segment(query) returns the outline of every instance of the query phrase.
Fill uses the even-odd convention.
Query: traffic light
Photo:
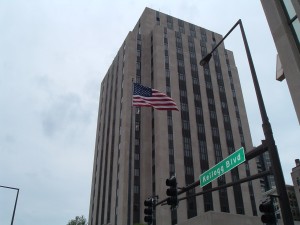
[[[169,186],[169,187],[166,192],[167,196],[169,196],[169,198],[167,200],[167,204],[170,205],[171,205],[171,209],[176,209],[178,205],[178,198],[177,185],[177,181],[175,176],[173,176],[168,179],[166,179],[166,185]]]
[[[263,212],[263,215],[261,217],[261,221],[266,224],[274,224],[276,223],[276,219],[275,212],[272,200],[267,200],[259,205],[259,209],[262,214]]]
[[[154,199],[152,198],[148,198],[148,199],[144,201],[144,206],[148,208],[145,208],[144,211],[144,215],[145,213],[144,221],[149,224],[152,224],[153,223],[153,219],[154,203]]]

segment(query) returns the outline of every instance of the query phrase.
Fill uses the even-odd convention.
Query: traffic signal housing
[[[166,192],[167,196],[169,196],[169,198],[167,200],[167,204],[171,206],[171,209],[176,209],[178,206],[178,198],[177,185],[177,181],[175,176],[173,176],[168,179],[166,179],[166,185],[169,187]]]
[[[144,221],[149,224],[152,224],[153,223],[153,219],[154,205],[154,199],[152,198],[148,198],[148,199],[144,201],[144,205],[146,208],[144,210],[145,218],[144,216]]]
[[[264,214],[261,217],[261,221],[266,224],[270,225],[272,224],[276,224],[276,219],[275,212],[272,200],[268,200],[260,204],[259,207],[260,212]]]

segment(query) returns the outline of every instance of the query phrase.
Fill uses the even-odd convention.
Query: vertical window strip
[[[182,129],[182,135],[185,141],[184,146],[184,155],[185,155],[184,159],[185,175],[185,179],[186,185],[190,184],[194,182],[194,175],[191,175],[187,174],[187,170],[190,173],[194,174],[193,168],[192,153],[191,139],[190,134],[190,130],[186,130]],[[185,78],[183,81],[181,75],[185,74],[184,59],[184,57],[182,53],[181,55],[182,49],[182,40],[180,32],[175,32],[177,51],[180,54],[177,54],[177,66],[178,70],[179,88],[180,91],[186,91],[186,83]],[[196,200],[195,196],[187,199],[187,217],[190,218],[197,216],[197,211]],[[188,106],[187,97],[180,96],[180,102],[181,106],[186,106],[186,108],[181,107],[181,114],[182,126],[184,120],[187,120],[189,124],[189,119]],[[191,195],[191,192],[187,192],[187,196]]]
[[[111,205],[112,189],[112,185],[113,167],[114,163],[113,158],[114,160],[115,147],[114,142],[115,144],[115,136],[114,134],[111,138],[111,147],[110,162],[110,166],[109,171],[110,169],[109,176],[109,185],[108,202],[107,221],[107,223],[110,223],[111,209]],[[116,66],[116,70],[114,74],[115,79],[114,88],[114,95],[113,99],[117,99],[117,94],[119,89],[117,88],[118,80],[118,71],[119,69],[118,64],[119,56],[116,61],[114,63]],[[116,111],[116,102],[114,102],[113,110],[112,129],[112,133],[115,134],[115,129]]]
[[[96,219],[96,224],[97,224],[99,219],[99,215],[100,201],[101,186],[102,170],[103,152],[103,148],[104,132],[100,132],[98,133],[103,135],[99,135],[98,139],[99,138],[97,146],[97,152],[100,151],[101,153],[100,160],[99,158],[100,164],[99,163],[100,168],[99,175],[98,181],[99,179],[98,192],[97,194],[98,196],[96,203],[96,213],[95,211]],[[103,80],[103,81],[101,89],[102,89],[101,94],[102,97],[101,102],[101,117],[103,111],[106,107],[107,96],[105,96],[103,95],[107,93],[103,91],[106,89],[106,85],[103,84],[107,80]],[[103,130],[105,130],[106,122],[105,118],[106,114],[106,109],[104,112],[103,121],[103,123],[101,127],[103,127]],[[102,116],[101,118],[100,116],[100,121],[102,121]],[[104,103],[103,104],[103,99],[105,99]],[[99,126],[99,131],[100,131],[100,127]]]
[[[236,98],[234,84],[235,83],[231,82],[232,91],[233,95],[234,104],[236,109],[236,116],[237,122],[239,126],[239,131],[240,135],[243,135],[243,131],[242,126],[240,119],[240,117],[238,105]],[[257,216],[256,202],[255,200],[253,188],[251,180],[250,182],[249,180],[248,185],[250,197],[251,202],[252,212],[254,216]],[[230,81],[234,81],[233,80],[232,74],[230,71],[230,65],[228,55],[226,49],[225,51],[226,55],[225,53],[226,61],[229,63],[226,63],[228,67],[228,74]],[[246,162],[245,165],[246,174],[247,176],[251,176],[249,168],[248,162]],[[247,151],[244,140],[241,140],[241,144],[245,149],[245,151]],[[240,208],[237,208],[237,212],[238,214],[238,210],[245,211]],[[234,169],[233,171],[230,173],[234,173]]]
[[[134,128],[134,132],[135,138],[137,145],[134,146],[134,168],[135,172],[134,177],[134,187],[138,190],[140,189],[140,156],[140,135],[141,131],[140,130],[140,107],[136,107],[135,116],[135,124],[137,124]],[[137,71],[136,75],[136,79],[137,83],[141,83],[141,76],[142,64],[141,60],[142,52],[142,44],[141,35],[137,34],[137,56],[136,60],[137,64],[136,72]],[[140,220],[140,206],[141,208],[140,201],[140,193],[139,191],[134,191],[133,200],[133,223],[138,223]]]
[[[220,92],[220,88],[219,89],[219,94],[221,102],[221,106],[223,117],[223,118],[227,118],[227,122],[223,119],[224,126],[226,133],[226,138],[228,153],[230,156],[230,150],[231,148],[235,148],[234,143],[230,121],[229,111],[228,110],[226,94],[225,92]],[[245,214],[244,207],[243,198],[242,194],[241,187],[240,185],[237,185],[233,187],[234,192],[234,196],[237,214]],[[215,69],[217,72],[217,82],[219,87],[225,87],[224,86],[224,84],[222,72],[220,65],[220,60],[219,55],[217,50],[215,55],[214,53]],[[237,179],[239,179],[239,175],[238,170],[232,170],[231,172],[231,176],[233,181]]]
[[[155,158],[155,150],[156,152],[155,145],[155,121],[154,114],[154,110],[152,107],[151,111],[152,119],[152,195],[155,196],[156,194],[156,186],[155,188],[156,182],[156,175]],[[153,88],[154,70],[153,63],[151,63],[151,85]],[[154,53],[153,55],[153,35],[151,32],[151,58],[153,62]],[[156,225],[156,221],[154,219],[153,224],[154,225]],[[154,217],[156,216],[154,210]]]
[[[118,167],[117,171],[116,192],[115,209],[115,224],[118,224],[118,203],[119,181],[119,169],[120,157],[120,153],[121,133],[122,123],[121,116],[120,116],[119,121],[119,127],[118,134],[119,132],[118,143],[118,150],[117,163]],[[122,115],[122,107],[123,89],[124,75],[123,71],[124,67],[124,62],[122,62],[121,79],[121,84],[120,103],[119,101],[120,108],[119,115],[121,115]],[[122,57],[124,60],[125,52],[125,45],[124,43],[123,52],[123,57]],[[119,57],[118,58],[119,60]],[[118,74],[117,75],[118,77]]]
[[[200,162],[201,171],[202,173],[208,170],[209,169],[208,154],[207,146],[205,129],[204,125],[204,121],[202,107],[202,102],[200,101],[195,101],[195,106],[196,118],[197,126],[201,129],[198,129],[198,135]],[[213,193],[207,193],[203,195],[204,209],[205,212],[210,211],[214,209],[212,194]],[[201,47],[201,51],[202,57],[206,56],[207,52],[206,50],[206,46],[205,42],[207,41],[206,38],[206,34],[205,30],[201,28],[200,31],[201,35],[201,39],[200,43]],[[211,183],[202,188],[204,191],[212,188],[212,184]],[[210,71],[206,69],[208,68],[203,68],[205,74]],[[198,85],[199,87],[194,90],[194,94],[196,89],[198,89],[200,95],[200,85]],[[205,79],[205,80],[209,79],[208,78],[206,74]],[[206,81],[206,89],[207,87],[208,89],[207,83]],[[205,51],[202,50],[202,46],[203,47]]]
[[[214,131],[219,129],[218,126],[216,110],[214,96],[214,94],[211,88],[206,85],[210,82],[211,82],[211,78],[209,65],[205,65],[203,69],[204,70],[207,96],[208,98],[208,106],[210,113],[210,120],[212,132],[212,138],[214,146],[215,159],[216,164],[217,163],[221,160],[223,159],[222,153],[219,149],[215,147],[216,145],[220,145],[220,137],[216,136],[213,135]],[[219,195],[220,207],[222,212],[229,212],[229,205],[228,200],[227,189],[221,189],[223,190],[219,190]],[[217,179],[218,185],[219,186],[220,186],[226,183],[225,176],[222,176]],[[203,53],[202,51],[202,57],[204,57],[207,55],[203,55],[204,51]]]
[[[168,140],[169,158],[169,171],[170,177],[176,173],[176,170],[174,160],[175,162],[174,155],[173,131],[172,112],[173,111],[167,111],[168,125],[168,135],[172,136],[172,140]],[[171,88],[170,83],[170,73],[169,68],[165,67],[166,75],[166,89],[170,91],[167,91],[167,95],[171,97],[171,91],[170,93]],[[177,209],[173,210],[171,210],[171,224],[173,225],[177,224]],[[166,50],[168,56],[168,44],[167,33],[167,29],[164,30],[164,35],[165,39],[164,40],[164,44],[167,45],[167,49],[164,49]],[[169,58],[165,59],[165,65],[168,64],[169,64]]]
[[[105,214],[104,212],[106,207],[105,206],[106,191],[107,181],[108,160],[109,150],[108,145],[109,147],[109,140],[106,138],[105,152],[104,171],[103,185],[102,194],[102,199],[101,218],[101,224],[105,223],[104,222],[104,218]],[[106,132],[106,137],[109,137],[111,125],[110,127],[109,123],[111,122],[112,100],[111,95],[112,97],[113,86],[114,72],[113,74],[114,66],[115,66],[113,63],[113,66],[109,74],[109,80],[108,82],[109,90],[108,90],[110,98],[109,97],[108,108],[108,118],[107,122],[108,124]]]

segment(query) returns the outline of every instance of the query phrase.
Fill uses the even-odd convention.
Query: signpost
[[[236,151],[232,154],[227,157],[213,167],[201,174],[199,178],[200,180],[200,187],[202,187],[208,184],[219,177],[226,173],[245,161],[245,155],[244,148],[242,147]]]

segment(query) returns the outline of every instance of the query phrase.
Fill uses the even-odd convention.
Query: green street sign
[[[245,157],[244,148],[242,147],[236,151],[232,154],[227,157],[213,167],[201,174],[199,178],[200,180],[200,187],[202,187],[208,184],[219,177],[226,173],[245,161]]]

